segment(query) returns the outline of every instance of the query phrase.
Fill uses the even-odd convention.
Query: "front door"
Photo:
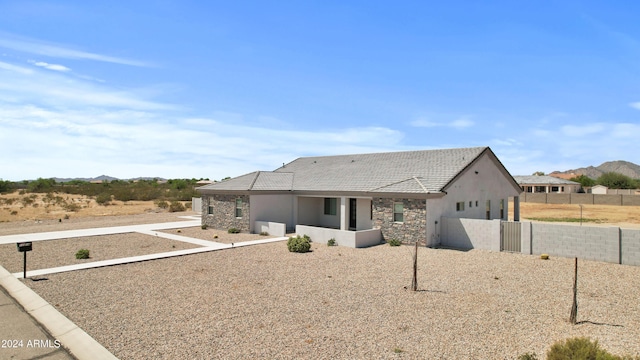
[[[357,226],[356,225],[356,215],[357,199],[353,198],[349,198],[349,229],[352,230],[356,230]]]

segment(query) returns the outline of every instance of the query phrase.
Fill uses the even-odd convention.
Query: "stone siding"
[[[397,239],[405,243],[414,243],[418,241],[424,245],[426,241],[426,200],[422,199],[402,199],[380,198],[373,198],[373,222],[374,228],[381,230],[383,240]],[[395,202],[402,202],[404,206],[403,218],[404,222],[393,222],[393,207]]]
[[[250,232],[250,209],[249,196],[245,195],[212,195],[202,199],[202,223],[215,229],[227,230],[230,228],[235,228],[239,229],[243,232]],[[237,197],[242,199],[242,217],[236,218],[235,213],[236,201]],[[213,214],[208,214],[209,205],[213,206]]]

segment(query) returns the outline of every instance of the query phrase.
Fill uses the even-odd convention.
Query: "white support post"
[[[340,200],[341,201],[340,206],[340,229],[343,230],[349,230],[347,229],[348,221],[347,216],[348,218],[347,204],[346,197],[341,197]]]

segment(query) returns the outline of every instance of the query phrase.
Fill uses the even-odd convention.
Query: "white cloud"
[[[631,103],[628,105],[636,109],[640,110],[640,102],[633,102],[635,103]]]
[[[581,137],[589,135],[603,133],[607,129],[607,125],[602,123],[592,123],[594,124],[571,125],[565,125],[560,128],[563,135],[571,137]]]
[[[467,117],[463,117],[450,121],[433,121],[425,118],[421,118],[410,122],[410,125],[416,127],[449,127],[457,129],[462,129],[470,127],[474,125],[474,122]]]
[[[69,77],[67,72],[45,72],[34,69],[29,69],[0,62],[0,75],[3,79],[0,83],[0,94],[5,99],[12,98],[14,102],[47,104],[47,106],[62,107],[90,106],[122,108],[143,110],[171,110],[177,107],[173,105],[149,100],[147,100],[148,95],[158,91],[147,89],[115,89],[104,85],[78,79],[74,76]]]
[[[71,69],[62,65],[56,64],[50,64],[45,62],[39,61],[35,62],[37,61],[30,60],[29,62],[36,66],[45,68],[51,70],[57,71],[66,72],[70,71]]]
[[[0,69],[16,73],[25,74],[32,74],[34,70],[26,68],[3,62],[0,62]]]
[[[90,60],[142,67],[148,67],[153,65],[140,61],[122,58],[99,54],[73,49],[69,46],[45,42],[39,40],[22,37],[4,32],[0,34],[0,46],[5,48],[27,53],[59,58],[86,60]]]

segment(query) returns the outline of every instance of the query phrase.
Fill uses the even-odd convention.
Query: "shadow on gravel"
[[[585,324],[589,324],[601,326],[621,327],[625,327],[623,325],[611,324],[603,323],[588,321],[580,321],[576,322],[576,325]]]

